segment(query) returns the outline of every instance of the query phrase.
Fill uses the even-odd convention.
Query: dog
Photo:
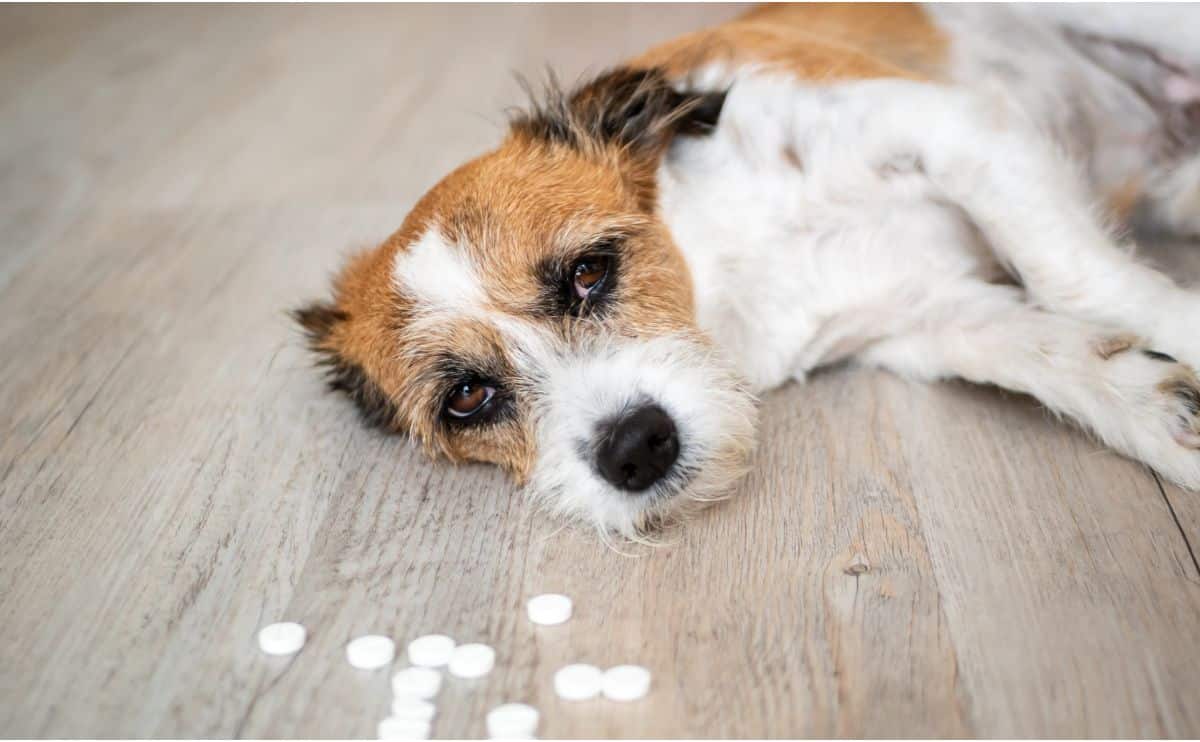
[[[1200,297],[1138,260],[1112,229],[1139,219],[1179,234],[1200,235],[1200,80],[1179,53],[1199,46],[1154,44],[1126,18],[1103,23],[1099,12],[1023,7],[985,6],[802,5],[761,7],[721,26],[677,38],[565,92],[552,84],[511,120],[501,145],[448,174],[417,202],[393,236],[350,259],[336,279],[332,297],[294,312],[335,388],[347,394],[370,424],[412,435],[431,455],[500,465],[555,511],[608,533],[637,538],[729,494],[752,460],[761,395],[822,367],[848,361],[922,380],[957,378],[1023,392],[1184,487],[1200,490]],[[1200,28],[1197,11],[1181,8],[1192,20],[1158,25],[1160,31]]]

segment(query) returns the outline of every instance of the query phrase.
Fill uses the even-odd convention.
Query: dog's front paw
[[[1185,366],[1179,366],[1179,372],[1160,383],[1159,388],[1167,397],[1166,401],[1169,409],[1174,415],[1173,436],[1177,443],[1185,448],[1200,449],[1200,382],[1193,371]]]
[[[1124,423],[1116,426],[1124,431],[1115,446],[1144,461],[1165,477],[1189,489],[1200,490],[1200,380],[1193,369],[1171,355],[1152,349],[1131,336],[1122,336],[1102,342],[1097,349],[1104,365],[1107,384],[1118,395],[1112,413],[1124,416]]]

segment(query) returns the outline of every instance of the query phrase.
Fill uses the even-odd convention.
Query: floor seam
[[[1161,479],[1157,473],[1151,473],[1154,479],[1161,495],[1168,508],[1170,514],[1183,540],[1198,578],[1200,578],[1200,563],[1186,532],[1181,523],[1173,506],[1166,492]]]

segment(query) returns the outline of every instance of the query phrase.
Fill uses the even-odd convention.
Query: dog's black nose
[[[668,473],[679,455],[679,441],[676,427],[670,416],[658,405],[645,405],[603,426],[599,432],[600,439],[596,454],[597,468],[605,479],[617,488],[632,492],[640,492],[650,487]]]

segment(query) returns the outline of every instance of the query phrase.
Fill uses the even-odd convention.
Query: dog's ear
[[[317,363],[325,367],[328,385],[330,389],[346,393],[354,403],[368,425],[392,432],[399,431],[398,407],[368,375],[363,367],[346,357],[338,345],[339,332],[351,319],[348,313],[327,302],[313,302],[290,312],[293,318],[305,332],[310,349],[317,355]]]
[[[332,340],[337,327],[349,319],[348,314],[329,302],[313,302],[291,311],[291,316],[301,327],[305,332],[310,346],[314,351],[325,352]]]
[[[613,145],[636,154],[657,154],[674,136],[706,134],[716,127],[726,95],[724,91],[702,93],[676,90],[661,70],[620,67],[607,72],[580,87],[568,96],[556,90],[552,83],[543,100],[535,103],[531,112],[520,115],[513,120],[514,129],[544,140],[564,143],[580,148]]]
[[[661,70],[618,68],[602,75],[578,90],[571,96],[571,108],[590,134],[601,140],[637,150],[658,150],[678,134],[703,134],[715,128],[724,102],[725,92],[710,93],[684,92],[675,90]]]

